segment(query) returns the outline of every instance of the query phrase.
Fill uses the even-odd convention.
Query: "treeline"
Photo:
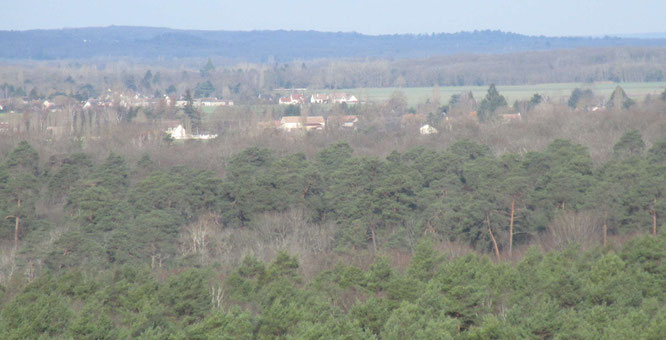
[[[34,280],[15,296],[5,300],[0,311],[0,334],[6,339],[47,338],[106,339],[376,339],[578,339],[601,338],[624,339],[662,339],[666,326],[666,295],[663,288],[666,284],[666,237],[641,236],[618,248],[598,248],[586,252],[570,247],[563,251],[543,253],[532,247],[517,265],[495,264],[485,256],[473,255],[453,258],[442,255],[426,240],[419,245],[405,270],[396,270],[388,258],[378,256],[368,268],[341,263],[309,280],[299,274],[299,259],[282,252],[269,264],[249,256],[228,275],[219,275],[213,267],[181,269],[170,272],[152,272],[144,266],[120,266],[88,276],[74,268],[44,275]]]
[[[101,164],[94,164],[90,155],[79,153],[51,157],[43,167],[37,153],[27,142],[21,142],[8,156],[0,169],[2,223],[1,236],[25,265],[38,263],[51,270],[80,266],[98,268],[124,263],[167,264],[186,260],[205,262],[227,246],[230,240],[212,239],[222,231],[254,229],[267,214],[303,210],[303,220],[313,226],[332,225],[332,232],[333,248],[340,250],[412,249],[421,237],[454,242],[486,252],[493,252],[497,258],[511,258],[513,247],[546,237],[556,248],[571,241],[589,245],[604,242],[607,236],[637,233],[658,233],[664,223],[666,208],[666,140],[656,141],[648,151],[638,131],[630,131],[614,146],[614,158],[595,168],[586,148],[564,140],[556,140],[543,151],[494,156],[488,147],[469,141],[459,141],[441,152],[420,146],[402,153],[394,152],[385,157],[354,156],[352,148],[344,142],[332,144],[309,159],[301,152],[278,157],[269,149],[251,147],[227,159],[223,178],[208,171],[181,166],[159,170],[148,154],[131,166],[120,155],[112,154]]]
[[[70,59],[86,59],[104,57],[124,57],[154,59],[169,59],[216,56],[232,62],[245,61],[269,63],[273,60],[280,62],[290,62],[294,60],[324,58],[414,58],[461,53],[507,53],[511,52],[586,47],[639,46],[666,46],[666,39],[644,39],[609,37],[600,38],[582,37],[557,37],[529,36],[506,32],[486,30],[482,31],[415,35],[403,34],[372,36],[355,33],[304,31],[218,31],[180,30],[164,28],[112,26],[108,27],[50,30],[0,31],[0,44],[10,47],[0,51],[0,59],[33,59],[37,60]]]
[[[334,143],[310,157],[300,153],[278,155],[269,149],[254,146],[227,158],[219,173],[182,166],[164,168],[147,154],[134,163],[114,153],[97,163],[97,156],[80,151],[49,156],[46,160],[27,142],[19,142],[0,164],[1,247],[2,306],[0,328],[4,338],[68,337],[81,338],[387,338],[516,338],[626,337],[659,338],[664,328],[664,218],[666,211],[666,140],[651,141],[649,149],[638,131],[629,131],[616,142],[611,159],[595,167],[586,147],[557,139],[544,150],[496,155],[487,146],[463,139],[444,149],[418,147],[384,157],[359,155],[345,142]],[[634,234],[658,234],[640,237],[621,247],[615,243]],[[524,250],[531,243],[554,253]],[[574,245],[591,250],[581,253]],[[275,253],[260,253],[267,247]]]
[[[518,53],[498,55],[464,55],[433,57],[422,59],[405,59],[343,60],[325,59],[261,64],[245,63],[228,65],[217,59],[190,59],[168,62],[144,62],[133,60],[120,60],[27,62],[6,63],[0,66],[0,98],[18,97],[51,98],[63,95],[82,100],[98,96],[108,90],[137,92],[149,96],[175,95],[180,97],[189,89],[201,96],[213,96],[233,99],[240,103],[261,103],[263,98],[270,98],[269,103],[275,103],[278,98],[266,97],[275,89],[307,88],[314,89],[331,89],[377,87],[411,87],[485,85],[513,85],[566,82],[647,82],[664,81],[666,77],[666,50],[662,48],[617,47],[604,49],[584,49]]]

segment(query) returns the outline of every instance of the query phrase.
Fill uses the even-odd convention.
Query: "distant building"
[[[330,102],[330,96],[325,94],[320,94],[316,93],[318,94],[313,94],[311,97],[310,102],[314,104],[321,104]]]
[[[292,94],[292,95],[285,97],[281,97],[279,100],[279,104],[282,105],[298,105],[303,104],[307,101],[306,100],[304,96],[300,94]]]
[[[345,93],[336,93],[331,96],[332,98],[332,102],[336,104],[340,104],[344,103],[349,104],[351,105],[356,104],[360,101],[358,99],[356,96]]]
[[[521,120],[521,113],[517,113],[515,114],[502,114],[501,116],[504,121],[510,121]]]
[[[173,139],[178,140],[187,140],[191,139],[198,140],[207,140],[216,138],[219,135],[215,134],[199,134],[193,135],[188,133],[182,125],[183,124],[178,124],[178,126],[171,128],[166,129],[166,133],[170,135]]]
[[[328,117],[327,122],[328,125],[333,128],[339,128],[354,129],[359,120],[357,116],[353,115],[333,115]]]
[[[421,135],[426,135],[437,134],[438,132],[438,130],[431,126],[427,124],[421,127],[419,131]]]
[[[347,115],[343,117],[343,122],[342,126],[346,128],[355,128],[355,124],[359,121],[358,117],[354,115]]]
[[[306,117],[296,116],[284,116],[280,121],[280,129],[286,131],[290,131],[297,130],[305,128],[307,131],[316,130],[322,130],[325,128],[326,124],[324,117],[320,116],[310,116]]]
[[[170,135],[173,139],[180,140],[188,139],[187,134],[184,128],[180,123],[178,126],[174,128],[170,128],[166,130],[166,133]]]
[[[302,127],[302,122],[301,124],[302,117],[298,116],[284,116],[280,121],[280,129],[286,131],[290,131],[296,129],[301,129]]]
[[[194,103],[196,107],[198,102],[199,106],[207,107],[228,106],[233,106],[233,101],[224,100],[216,99],[218,98],[215,98],[211,99],[201,99],[201,100]]]

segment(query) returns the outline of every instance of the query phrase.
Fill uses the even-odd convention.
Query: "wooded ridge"
[[[165,58],[206,57],[222,57],[232,61],[269,62],[287,62],[297,59],[338,58],[419,58],[466,53],[492,54],[542,50],[623,46],[666,46],[666,39],[648,39],[605,37],[558,37],[530,36],[498,31],[483,31],[414,35],[410,34],[373,36],[350,32],[286,31],[206,31],[145,27],[112,26],[108,27],[76,28],[54,30],[0,31],[0,45],[7,47],[0,50],[0,59],[84,59],[100,57]]]

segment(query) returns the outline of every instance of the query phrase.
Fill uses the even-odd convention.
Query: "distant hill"
[[[465,53],[483,53],[490,54],[583,47],[640,46],[666,46],[666,38],[648,39],[609,37],[598,38],[586,37],[557,37],[529,36],[498,31],[481,31],[424,35],[386,35],[374,36],[355,33],[340,33],[309,31],[209,31],[143,27],[112,26],[96,28],[79,28],[52,30],[0,31],[0,59],[32,59],[41,60],[64,59],[82,59],[102,57],[159,58],[216,57],[257,62],[275,61],[284,62],[296,59],[377,57],[384,58],[416,58]]]
[[[666,39],[666,32],[653,32],[651,33],[645,33],[627,34],[623,34],[613,35],[622,38],[627,38],[648,39]]]

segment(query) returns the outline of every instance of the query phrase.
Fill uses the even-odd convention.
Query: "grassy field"
[[[526,85],[496,86],[498,90],[507,100],[511,104],[516,100],[529,99],[533,94],[537,93],[548,96],[554,101],[566,101],[574,88],[592,89],[597,95],[608,97],[618,84],[624,89],[628,96],[635,100],[641,100],[648,94],[656,95],[662,93],[666,87],[666,82],[634,83],[597,82],[599,83],[557,83]],[[421,87],[417,88],[364,88],[344,89],[338,90],[358,95],[361,101],[386,101],[394,91],[400,90],[407,96],[409,105],[415,105],[425,101],[433,95],[433,87]],[[451,95],[471,91],[478,101],[485,96],[488,86],[442,86],[440,90],[440,100],[442,104],[447,104]]]

